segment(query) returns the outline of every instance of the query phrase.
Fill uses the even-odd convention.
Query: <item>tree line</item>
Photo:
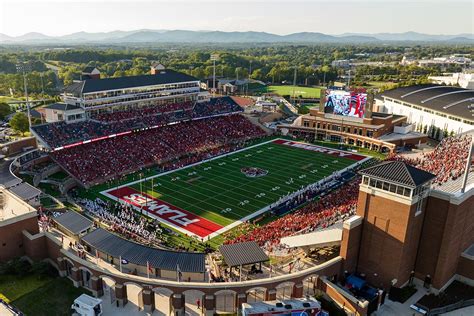
[[[352,74],[352,83],[359,85],[363,85],[370,81],[393,81],[402,84],[409,82],[420,82],[426,79],[428,75],[440,74],[442,70],[435,68],[422,68],[414,65],[402,66],[398,64],[404,54],[409,54],[417,58],[430,58],[458,53],[474,57],[472,46],[449,46],[435,45],[431,46],[341,45],[273,45],[247,48],[243,47],[193,47],[189,46],[133,49],[129,48],[111,48],[103,49],[91,47],[85,48],[51,49],[31,49],[27,51],[4,51],[0,53],[0,95],[23,95],[23,79],[16,69],[18,61],[28,61],[32,68],[28,75],[28,85],[30,93],[37,94],[57,95],[62,87],[80,79],[82,70],[87,66],[96,66],[101,72],[103,77],[116,77],[148,74],[152,63],[157,61],[169,68],[189,74],[202,80],[213,75],[213,65],[209,55],[216,53],[220,56],[216,69],[217,76],[228,78],[250,78],[268,83],[293,82],[296,67],[296,83],[302,85],[318,85],[334,81],[347,74],[344,69],[331,67],[331,62],[340,59],[350,59],[358,61],[380,61],[388,63],[381,66],[359,65]],[[58,68],[57,75],[50,69],[52,65]]]

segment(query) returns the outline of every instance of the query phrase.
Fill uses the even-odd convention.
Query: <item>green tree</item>
[[[14,115],[10,121],[10,125],[15,131],[20,132],[23,134],[28,131],[29,127],[29,125],[27,115],[21,112],[19,112]]]
[[[6,116],[10,114],[11,112],[11,110],[10,105],[9,105],[6,103],[0,103],[0,119],[4,120]]]

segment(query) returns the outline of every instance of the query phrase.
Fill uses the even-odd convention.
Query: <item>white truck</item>
[[[99,316],[103,314],[102,305],[102,299],[95,298],[85,294],[82,295],[75,299],[71,307],[72,312],[76,315],[83,316]]]

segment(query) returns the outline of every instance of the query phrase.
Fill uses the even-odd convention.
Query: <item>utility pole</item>
[[[32,125],[31,121],[30,106],[28,93],[27,86],[27,77],[26,73],[30,70],[30,65],[24,62],[21,62],[16,65],[17,69],[17,72],[21,72],[22,76],[23,76],[24,86],[25,100],[26,98],[27,113],[29,128],[30,129]]]

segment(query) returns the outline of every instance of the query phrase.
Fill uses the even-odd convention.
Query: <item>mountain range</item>
[[[48,36],[40,33],[34,32],[15,37],[10,36],[0,33],[0,44],[93,44],[155,43],[361,43],[384,42],[440,42],[463,43],[469,44],[474,43],[474,34],[434,35],[414,32],[365,34],[361,33],[346,33],[338,35],[331,35],[315,32],[303,32],[286,35],[279,35],[270,33],[249,31],[243,32],[205,31],[173,30],[157,30],[141,29],[143,30],[102,32],[95,33],[79,32],[61,36]]]

